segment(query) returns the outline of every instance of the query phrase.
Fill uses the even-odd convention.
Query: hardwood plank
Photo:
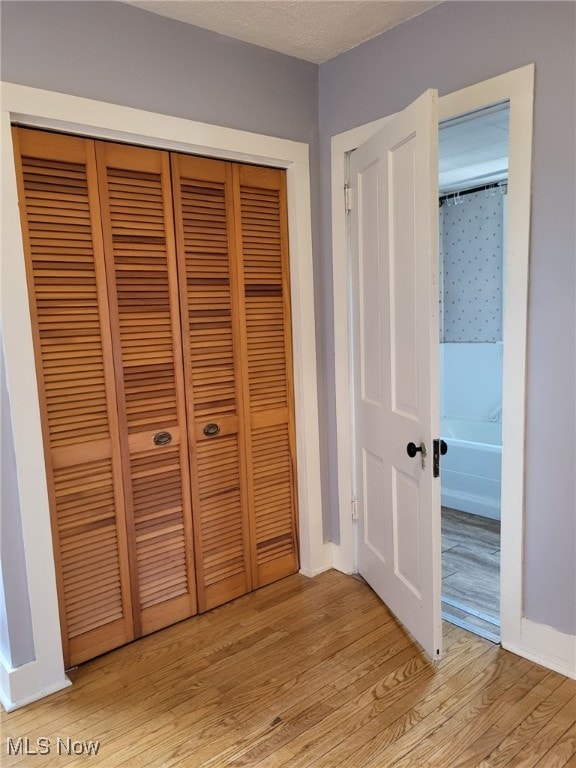
[[[445,657],[440,663],[430,663],[370,589],[360,580],[331,571],[311,580],[297,574],[204,614],[182,622],[88,662],[73,672],[74,686],[2,717],[1,765],[21,768],[33,763],[29,756],[7,754],[7,738],[41,738],[101,741],[98,754],[90,756],[34,755],[34,765],[43,768],[57,765],[144,768],[221,768],[225,766],[301,768],[451,768],[460,764],[486,768],[570,765],[574,752],[576,683],[507,652],[452,625],[445,624]]]
[[[520,768],[532,768],[539,760],[541,755],[546,754],[565,733],[573,722],[576,709],[576,693],[572,681],[568,680],[568,689],[571,693],[568,701],[557,714],[552,717],[529,743],[524,745],[520,751],[505,765],[509,768],[512,766]]]
[[[518,706],[508,711],[474,740],[467,747],[453,762],[454,768],[474,767],[494,749],[498,746],[505,736],[520,726],[531,723],[529,719],[536,707],[549,698],[550,694],[557,690],[561,684],[556,675],[547,675],[519,701]],[[526,726],[526,735],[530,727]]]
[[[537,738],[540,742],[541,748],[545,745],[547,726],[562,719],[562,713],[569,716],[571,711],[573,715],[576,706],[574,686],[571,680],[557,681],[558,685],[551,695],[544,699],[515,729],[502,740],[503,730],[498,722],[493,728],[496,746],[479,765],[479,768],[499,768],[499,766],[526,765],[521,756],[522,751],[528,744],[533,747]],[[536,753],[538,750],[529,750]]]
[[[388,674],[381,678],[372,686],[366,686],[359,696],[336,708],[331,720],[323,722],[320,727],[307,732],[304,737],[272,755],[268,759],[256,763],[260,768],[284,765],[305,766],[307,762],[321,757],[332,735],[344,732],[347,738],[353,738],[358,726],[362,724],[367,712],[366,708],[385,708],[390,700],[394,702],[408,690],[415,674],[427,668],[432,664],[419,654],[409,658],[399,666],[386,669]],[[369,766],[400,765],[400,758],[419,744],[445,720],[441,712],[434,711],[419,727],[413,727],[399,740],[395,731],[389,748],[383,750],[378,738],[367,745],[356,744],[354,754],[356,760],[361,746],[365,747],[360,757],[363,768]],[[456,700],[452,706],[460,706],[462,697],[466,694],[463,690],[453,696]],[[412,766],[412,761],[405,764]]]
[[[569,762],[573,764],[576,753],[576,724],[570,727],[546,754],[535,764],[535,768],[546,768],[565,767]]]
[[[301,754],[301,762],[307,766],[318,765],[351,765],[350,760],[356,760],[359,746],[372,735],[378,733],[397,709],[410,709],[413,699],[398,687],[395,691],[389,688],[386,708],[382,710],[373,700],[364,707],[358,706],[357,696],[347,703],[351,715],[344,721],[342,708],[337,704],[345,703],[352,683],[362,676],[362,663],[314,694],[314,703],[306,698],[300,707],[294,706],[282,714],[278,728],[262,737],[255,745],[246,739],[246,746],[235,755],[234,764],[251,766],[261,758],[269,756],[285,744],[294,749],[294,737],[300,735],[299,722],[314,712],[319,703],[330,704],[330,712],[340,721],[337,730],[320,726],[323,734],[320,738],[311,738],[310,734],[305,735],[305,746]],[[424,664],[412,677],[412,682],[419,683],[427,681],[432,690],[440,683],[440,677],[433,678],[432,665]],[[224,755],[218,755],[216,759],[207,765],[215,767],[223,762]],[[462,664],[462,655],[456,647],[452,663],[459,659]],[[468,646],[467,652],[468,664],[475,657]],[[294,754],[290,759],[290,765],[301,764]],[[373,659],[373,649],[368,648],[368,658]],[[314,756],[327,750],[317,762]],[[479,652],[489,651],[484,644]],[[362,654],[365,660],[367,655],[363,648]],[[377,662],[370,665],[379,668]],[[310,751],[312,743],[314,757]],[[446,645],[452,647],[454,641],[452,637],[453,642]],[[359,657],[356,653],[353,660]]]
[[[510,668],[481,687],[470,700],[466,695],[457,694],[456,698],[463,696],[464,706],[457,702],[448,719],[443,719],[441,731],[435,739],[418,740],[418,744],[413,743],[413,749],[401,760],[397,762],[399,768],[411,768],[416,760],[418,764],[442,765],[448,760],[455,762],[457,758],[465,749],[486,727],[516,707],[526,693],[545,676],[546,670],[531,665],[521,659]],[[395,757],[395,746],[390,753]]]

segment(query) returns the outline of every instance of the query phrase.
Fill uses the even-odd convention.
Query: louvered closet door
[[[234,167],[236,221],[238,236],[238,263],[243,303],[243,356],[246,380],[247,446],[250,515],[254,545],[253,554],[254,586],[262,586],[295,572],[299,568],[296,521],[295,441],[290,321],[290,301],[285,171],[238,165]]]
[[[199,608],[205,610],[244,594],[252,588],[250,573],[250,545],[247,503],[244,416],[242,409],[238,295],[235,272],[231,267],[234,259],[232,171],[229,163],[182,155],[173,155],[172,162],[186,380],[189,401],[192,480]]]
[[[133,639],[133,631],[121,463],[99,212],[93,141],[21,129],[13,129],[15,153],[35,347],[60,604],[65,664],[74,665]]]
[[[136,629],[145,634],[196,613],[196,593],[194,579],[190,487],[174,235],[168,154],[155,150],[97,142],[97,152],[113,334],[116,353],[116,376],[124,469],[129,539],[134,559],[133,594],[141,626]]]

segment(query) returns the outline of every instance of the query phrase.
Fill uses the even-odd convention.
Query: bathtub
[[[501,469],[501,454],[502,448],[501,423],[448,418],[442,420],[441,433],[448,446],[448,453],[442,457],[441,472],[442,505],[454,509],[494,519],[500,519]]]

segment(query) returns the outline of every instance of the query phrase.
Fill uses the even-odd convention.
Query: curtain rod
[[[444,200],[459,194],[461,196],[487,190],[493,188],[500,188],[507,185],[508,181],[509,180],[505,179],[498,182],[493,182],[477,186],[462,190],[456,190],[439,196],[439,200],[440,206]]]

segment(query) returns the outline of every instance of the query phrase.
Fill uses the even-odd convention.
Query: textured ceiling
[[[238,39],[315,63],[321,63],[437,5],[442,0],[396,0],[392,1],[376,0],[124,0],[134,6]]]

